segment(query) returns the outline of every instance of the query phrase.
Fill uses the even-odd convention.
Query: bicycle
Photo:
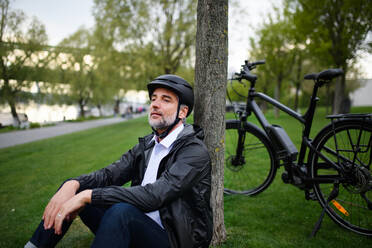
[[[257,76],[250,72],[257,66],[264,64],[266,61],[258,61],[250,63],[246,60],[240,72],[236,74],[235,79],[242,83],[243,79],[249,81],[250,85],[246,99],[246,104],[235,106],[239,119],[226,120],[225,151],[225,194],[233,194],[256,195],[267,189],[274,179],[280,166],[284,166],[282,177],[283,182],[294,185],[304,191],[307,200],[317,200],[322,208],[322,212],[311,236],[315,236],[320,227],[325,212],[338,224],[347,229],[362,235],[372,236],[372,175],[371,171],[372,151],[372,114],[343,114],[326,116],[330,121],[313,139],[309,138],[318,99],[317,92],[320,87],[331,82],[333,78],[340,76],[344,72],[340,69],[329,69],[318,73],[305,75],[305,80],[314,80],[314,87],[307,111],[303,116],[292,109],[261,92],[256,92],[255,88]],[[283,128],[269,123],[256,101],[255,97],[272,105],[299,121],[304,127],[302,135],[302,141],[299,152]],[[261,128],[246,120],[252,113],[256,116]]]

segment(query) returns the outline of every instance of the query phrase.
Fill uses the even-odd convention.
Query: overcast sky
[[[84,26],[87,28],[93,27],[94,23],[94,19],[92,15],[93,0],[16,0],[12,2],[12,8],[23,10],[28,17],[36,16],[46,27],[50,45],[56,45],[64,38],[74,33],[79,27]],[[253,27],[256,27],[266,19],[268,14],[272,9],[273,4],[279,5],[282,0],[240,0],[241,8],[245,11],[243,16],[240,11],[230,5],[229,18],[229,72],[237,71],[246,58],[248,60],[248,50],[249,38],[254,35]],[[364,72],[368,74],[367,77],[372,79],[372,55],[366,56],[361,64],[364,68]]]

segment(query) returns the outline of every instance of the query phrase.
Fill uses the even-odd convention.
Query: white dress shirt
[[[141,184],[143,186],[150,183],[156,182],[159,165],[162,159],[168,154],[171,149],[172,145],[181,131],[183,131],[184,125],[182,124],[170,133],[160,142],[158,142],[154,134],[153,140],[155,140],[155,144],[151,154],[150,158],[143,180]],[[164,228],[161,222],[160,215],[158,209],[156,211],[145,213],[156,222],[163,228]]]

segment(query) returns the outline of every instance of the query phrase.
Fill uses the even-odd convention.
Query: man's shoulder
[[[133,146],[130,151],[135,152],[135,153],[139,151],[148,149],[148,148],[152,147],[152,146],[154,142],[152,142],[153,136],[153,134],[148,134],[148,135],[141,137],[138,138],[138,143]]]
[[[204,138],[204,132],[202,128],[194,124],[194,125],[189,124],[185,124],[184,127],[184,128],[180,134],[179,133],[179,137],[185,137],[190,139],[194,138],[198,139],[202,141]]]
[[[139,144],[144,143],[145,145],[149,143],[151,143],[152,140],[154,136],[154,134],[152,133],[149,134],[142,137],[140,137],[138,138],[139,142]]]
[[[204,136],[202,129],[196,126],[190,126],[195,129],[194,130],[193,132],[189,132],[188,134],[181,137],[180,136],[180,140],[179,149],[187,148],[191,148],[193,151],[197,151],[197,153],[203,153],[208,154],[208,150],[203,140]]]

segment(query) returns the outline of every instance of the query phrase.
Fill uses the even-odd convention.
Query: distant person
[[[54,247],[67,231],[74,218],[79,215],[82,221],[96,235],[91,247],[126,247],[145,248],[154,247],[159,248],[166,247],[179,248],[208,247],[212,236],[212,211],[210,206],[211,176],[210,158],[203,142],[203,131],[198,127],[183,123],[185,119],[193,111],[194,97],[192,87],[183,79],[174,75],[161,75],[147,85],[151,103],[148,119],[154,133],[139,139],[139,143],[126,153],[117,161],[98,171],[66,181],[48,203],[43,214],[43,219],[25,247]],[[121,186],[130,181],[132,187],[125,188]]]
[[[127,109],[127,116],[129,119],[132,118],[133,111],[133,107],[131,106],[130,105]]]
[[[116,117],[119,113],[119,105],[116,101],[115,103],[114,110],[114,116]]]

